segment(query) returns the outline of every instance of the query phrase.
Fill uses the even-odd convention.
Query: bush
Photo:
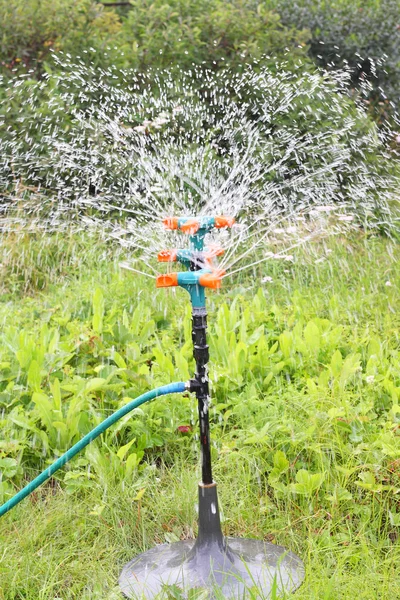
[[[123,25],[123,29],[132,54],[136,56],[139,68],[144,69],[149,66],[168,67],[176,63],[183,68],[189,68],[193,64],[204,64],[214,69],[226,63],[237,66],[245,61],[259,59],[263,54],[281,55],[290,52],[292,57],[304,56],[306,43],[309,36],[308,31],[298,31],[295,26],[283,27],[278,14],[267,8],[264,2],[255,7],[246,0],[234,0],[228,3],[224,0],[150,0],[131,0],[132,7]]]
[[[0,0],[0,47],[3,58],[1,65],[4,73],[26,70],[40,76],[46,63],[52,63],[52,51],[68,53],[73,59],[103,66],[127,67],[145,69],[150,66],[163,67],[175,64],[183,68],[202,63],[214,68],[227,63],[238,65],[244,61],[258,59],[265,53],[281,55],[289,51],[294,59],[300,55],[305,57],[308,32],[285,27],[280,21],[279,15],[261,5],[256,9],[242,0],[227,3],[222,0],[171,0],[167,3],[162,0],[133,0],[131,8],[123,17],[112,8],[106,8],[100,3],[89,0]]]
[[[1,70],[6,74],[13,72],[26,70],[38,76],[42,73],[44,63],[51,62],[51,51],[63,51],[79,58],[86,55],[87,59],[103,63],[116,60],[116,52],[108,45],[122,42],[120,35],[121,23],[116,12],[112,10],[105,10],[101,4],[87,0],[0,0],[0,38]]]
[[[326,67],[334,65],[343,66],[344,61],[354,68],[354,82],[366,77],[372,80],[377,95],[381,95],[380,88],[384,89],[385,93],[397,105],[400,93],[400,13],[398,0],[299,0],[295,3],[291,0],[268,0],[264,3],[271,9],[278,11],[285,26],[299,28],[306,27],[311,30],[310,55],[317,63]],[[382,112],[388,108],[383,105],[379,105]]]

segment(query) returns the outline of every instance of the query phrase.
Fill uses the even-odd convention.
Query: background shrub
[[[137,58],[137,63],[140,69],[150,66],[164,67],[178,64],[182,68],[190,67],[193,63],[215,68],[227,63],[237,66],[245,61],[259,59],[263,54],[282,55],[289,52],[293,58],[305,55],[305,46],[310,34],[305,30],[299,30],[292,24],[288,27],[283,25],[278,14],[269,8],[265,2],[255,5],[245,0],[234,0],[230,2],[223,0],[171,0],[167,3],[163,0],[131,0],[132,7],[123,25],[124,33],[129,44],[129,52]]]
[[[85,58],[100,63],[114,62],[119,59],[113,45],[123,46],[123,39],[120,34],[121,24],[119,17],[113,9],[105,10],[102,4],[88,0],[0,0],[0,41],[1,69],[6,75],[16,71],[27,70],[32,74],[38,76],[42,73],[45,64],[52,62],[51,51],[63,51],[69,53],[77,59]]]
[[[25,69],[36,75],[40,75],[47,64],[52,63],[52,51],[62,51],[77,61],[97,64],[144,69],[150,67],[164,67],[178,64],[182,68],[190,67],[193,62],[215,68],[227,63],[237,65],[245,61],[259,59],[264,53],[281,55],[290,53],[293,59],[305,55],[309,32],[282,25],[278,14],[267,7],[265,3],[255,6],[243,0],[236,0],[228,3],[223,0],[171,0],[167,2],[160,0],[133,0],[131,9],[120,15],[113,9],[91,0],[0,0],[0,45],[2,71],[7,74]]]
[[[316,63],[326,67],[335,65],[340,66],[345,62],[354,68],[354,82],[366,77],[372,80],[375,90],[375,105],[379,102],[378,97],[382,87],[389,99],[398,106],[400,86],[400,8],[398,0],[299,0],[295,2],[291,0],[266,0],[265,5],[279,13],[283,24],[289,27],[309,28],[312,36],[309,47],[310,55]],[[383,115],[388,109],[387,102],[377,106]]]

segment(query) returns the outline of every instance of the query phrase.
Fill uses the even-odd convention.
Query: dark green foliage
[[[52,63],[51,51],[57,52],[61,50],[72,55],[76,59],[91,60],[98,64],[106,64],[114,62],[117,54],[112,46],[124,44],[120,35],[121,23],[117,14],[112,10],[107,10],[99,3],[87,0],[0,0],[0,70],[8,76],[16,71],[28,71],[33,75],[40,76],[46,63]]]
[[[288,28],[283,26],[277,13],[267,8],[266,3],[261,3],[256,6],[246,0],[235,0],[228,2],[221,0],[171,0],[167,3],[163,0],[133,0],[131,9],[123,26],[124,33],[129,44],[132,55],[137,57],[137,63],[140,69],[155,66],[162,68],[177,64],[182,68],[187,68],[194,64],[202,64],[215,69],[228,64],[236,67],[245,62],[260,58],[265,54],[281,56],[290,52],[292,60],[305,55],[305,46],[308,39],[308,31],[301,31],[292,25]]]
[[[130,10],[120,15],[113,9],[91,0],[0,0],[0,29],[1,71],[7,75],[17,71],[27,71],[39,77],[48,64],[52,64],[52,51],[57,53],[62,51],[78,62],[92,63],[103,66],[131,67],[140,69],[178,65],[182,68],[190,67],[193,62],[197,64],[203,63],[215,68],[228,63],[236,66],[245,61],[259,59],[263,54],[280,55],[290,53],[291,57],[305,56],[308,33],[292,27],[288,28],[282,25],[279,15],[262,4],[255,8],[247,2],[242,0],[227,3],[222,0],[171,0],[167,3],[162,0],[133,1]]]
[[[368,77],[372,82],[376,91],[374,102],[383,101],[377,107],[384,117],[390,108],[384,100],[385,94],[378,99],[381,94],[381,86],[389,99],[398,105],[400,90],[400,7],[398,0],[296,0],[267,0],[265,4],[270,8],[279,12],[283,23],[288,27],[307,28],[311,31],[310,54],[317,63],[326,66],[342,66],[345,62],[354,68],[354,81],[357,82]]]

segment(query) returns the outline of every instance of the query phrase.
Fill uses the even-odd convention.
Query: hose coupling
[[[186,388],[189,392],[193,392],[196,393],[201,392],[203,387],[201,383],[201,382],[196,379],[190,379],[186,384]]]

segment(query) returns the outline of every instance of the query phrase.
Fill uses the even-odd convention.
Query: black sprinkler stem
[[[206,336],[207,322],[207,312],[205,307],[193,307],[192,320],[192,335],[195,363],[196,361],[196,372],[194,380],[191,381],[191,391],[195,391],[198,402],[202,464],[202,483],[208,485],[213,484],[211,462],[210,439],[209,414],[209,386],[207,369],[207,365],[209,358],[209,353]]]

